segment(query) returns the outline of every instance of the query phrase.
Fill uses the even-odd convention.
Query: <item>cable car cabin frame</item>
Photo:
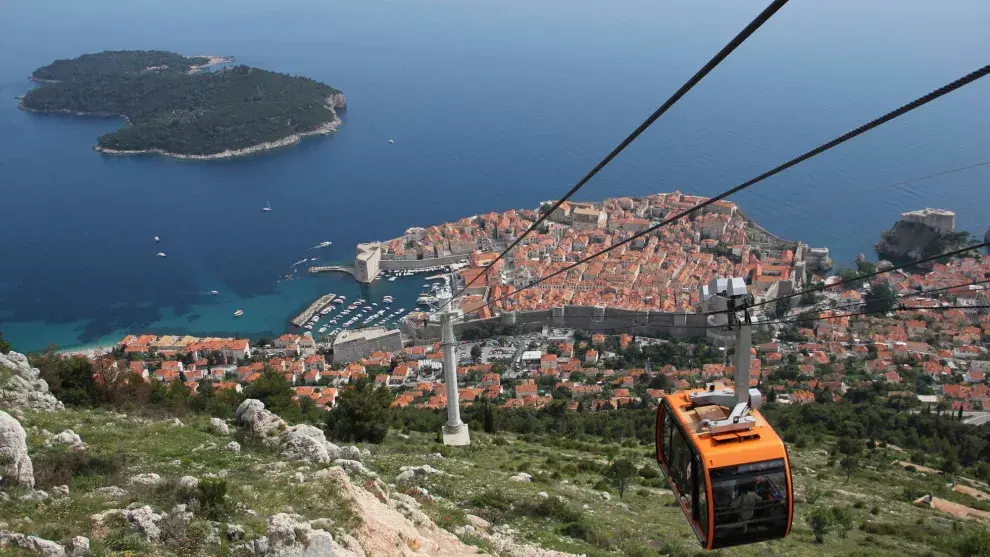
[[[692,400],[692,393],[705,393],[704,388],[663,396],[658,411],[656,429],[657,460],[673,492],[703,547],[708,550],[781,538],[789,534],[793,517],[793,486],[786,448],[779,437],[758,411],[750,410],[749,414],[753,419],[752,427],[723,433],[711,433],[701,421],[726,420],[731,413],[726,407],[713,404],[698,404]]]

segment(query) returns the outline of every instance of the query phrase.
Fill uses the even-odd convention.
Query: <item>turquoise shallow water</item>
[[[321,293],[331,292],[374,299],[389,292],[410,309],[423,279],[376,284],[365,290],[341,274],[280,281],[293,262],[318,255],[321,263],[349,260],[356,242],[394,237],[410,226],[434,224],[492,210],[527,207],[560,195],[763,7],[759,2],[569,2],[345,1],[296,0],[275,5],[259,0],[178,1],[159,6],[114,0],[65,5],[15,0],[0,7],[0,328],[21,350],[112,341],[129,331],[260,336],[281,333],[292,316]],[[966,0],[936,6],[919,1],[793,2],[580,193],[582,200],[676,190],[715,194],[987,62],[987,45],[981,24],[990,18],[990,3]],[[177,161],[159,157],[106,157],[90,150],[97,136],[121,125],[117,120],[29,114],[16,109],[16,97],[31,87],[27,74],[56,58],[115,48],[162,48],[185,53],[234,55],[241,63],[313,77],[344,90],[350,103],[339,134],[248,159],[214,162]],[[782,236],[831,247],[838,262],[869,251],[878,234],[904,210],[936,205],[957,211],[959,226],[980,233],[987,225],[990,170],[984,168],[893,189],[881,185],[990,159],[989,83],[979,83],[736,197],[746,213]],[[324,239],[335,242],[329,250],[307,250]],[[275,210],[260,212],[267,200]]]

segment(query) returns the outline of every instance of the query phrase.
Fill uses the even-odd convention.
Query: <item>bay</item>
[[[360,287],[347,276],[325,275],[284,280],[293,263],[305,257],[324,262],[349,260],[356,242],[395,237],[408,227],[436,224],[483,212],[529,207],[562,194],[764,7],[760,2],[548,1],[231,1],[150,3],[101,0],[81,4],[44,0],[11,0],[0,6],[0,328],[19,350],[111,343],[127,331],[261,336],[282,333],[289,318],[319,294],[330,292],[375,300],[392,293],[398,306],[413,307],[422,278]],[[963,0],[936,5],[916,0],[792,2],[579,194],[581,200],[669,191],[713,195],[987,63],[990,46],[980,25],[990,17],[987,2]],[[234,56],[244,64],[316,78],[344,91],[350,104],[338,134],[249,158],[210,162],[180,161],[155,156],[109,157],[91,151],[97,136],[123,124],[118,120],[30,114],[17,109],[17,97],[33,86],[26,78],[35,67],[88,52],[145,48]],[[883,185],[989,159],[990,82],[979,82],[735,197],[747,214],[784,237],[830,247],[840,264],[871,250],[880,230],[893,224],[899,212],[932,205],[957,211],[957,227],[983,234],[990,195],[988,167],[897,187]],[[327,250],[307,249],[326,239],[335,243]]]

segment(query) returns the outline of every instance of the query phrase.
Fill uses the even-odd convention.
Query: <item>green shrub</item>
[[[561,533],[572,538],[582,540],[597,547],[608,550],[612,548],[613,544],[610,538],[597,528],[582,521],[575,521],[569,523],[562,528]]]
[[[819,544],[823,543],[825,537],[831,529],[834,523],[834,516],[831,510],[820,507],[815,507],[809,514],[807,518],[808,525],[812,531],[814,538],[814,543]]]
[[[580,521],[584,515],[582,511],[569,505],[558,497],[552,497],[548,498],[543,498],[537,503],[528,503],[519,506],[518,512],[524,515],[550,518],[567,523]]]
[[[979,528],[968,536],[959,541],[957,548],[960,557],[973,557],[990,555],[990,530],[983,528]]]
[[[218,478],[203,478],[199,483],[197,490],[197,496],[200,506],[200,511],[207,519],[218,521],[223,520],[227,515],[229,511],[229,503],[227,499],[228,483],[226,479]]]
[[[471,499],[471,503],[474,507],[484,509],[496,509],[500,511],[505,511],[509,509],[512,503],[501,491],[493,490],[487,490],[484,492],[476,495]]]
[[[76,451],[66,447],[59,446],[45,449],[32,457],[36,488],[46,490],[58,485],[70,485],[73,479],[89,476],[96,487],[119,483],[120,477],[128,462],[132,460],[131,455],[123,452],[105,453],[90,450]]]
[[[875,505],[870,509],[870,513],[875,516],[877,516],[880,514],[881,510],[879,506],[880,505]]]
[[[815,505],[824,494],[822,490],[815,486],[811,486],[807,491],[806,495],[806,499],[807,503]]]
[[[124,517],[120,515],[111,515],[103,523],[106,534],[94,544],[94,554],[101,554],[101,550],[120,552],[133,552],[133,554],[141,554],[146,544]]]
[[[658,469],[652,466],[645,466],[640,468],[638,472],[640,477],[647,479],[651,479],[658,478],[660,475]]]
[[[857,501],[853,504],[853,508],[857,509],[861,509],[865,508],[865,503],[862,501]]]

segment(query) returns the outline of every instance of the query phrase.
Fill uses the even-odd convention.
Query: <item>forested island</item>
[[[243,155],[296,143],[302,136],[335,132],[342,123],[335,109],[346,108],[346,101],[341,91],[312,79],[238,65],[204,72],[210,66],[230,62],[228,57],[188,57],[166,51],[106,51],[69,60],[58,60],[33,72],[30,78],[43,84],[22,97],[21,109],[45,113],[60,112],[82,115],[120,116],[128,122],[129,126],[98,137],[95,150],[112,154],[159,153],[180,158],[214,159]]]

